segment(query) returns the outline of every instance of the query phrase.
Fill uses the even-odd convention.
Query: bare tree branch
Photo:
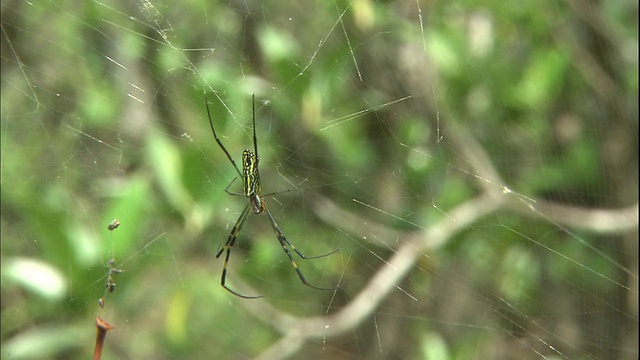
[[[325,198],[317,199],[315,211],[327,223],[346,232],[370,238],[369,233],[377,234],[377,239],[387,245],[397,242],[401,244],[392,257],[382,265],[375,275],[353,300],[336,313],[330,315],[302,318],[283,313],[264,301],[244,303],[247,310],[282,333],[282,338],[261,354],[258,359],[281,359],[289,357],[302,348],[307,340],[333,338],[353,330],[369,317],[380,304],[415,267],[418,260],[427,253],[438,249],[456,234],[482,218],[498,211],[508,209],[533,218],[542,218],[560,226],[577,227],[599,233],[622,232],[638,228],[638,204],[622,209],[588,209],[555,204],[544,201],[535,201],[510,190],[503,182],[483,148],[462,129],[457,129],[447,137],[471,166],[470,170],[459,168],[473,177],[483,191],[481,195],[447,211],[447,216],[428,228],[406,233],[398,232],[385,226],[356,215]]]
[[[284,334],[283,338],[262,354],[259,359],[280,359],[286,357],[283,348],[287,348],[287,352],[291,351],[295,344],[301,346],[307,339],[336,337],[353,329],[363,322],[410,271],[427,250],[432,250],[441,246],[455,234],[481,218],[498,210],[501,204],[498,199],[482,195],[463,204],[448,212],[449,216],[425,230],[406,234],[401,241],[401,245],[394,255],[384,264],[370,281],[349,304],[336,313],[325,317],[317,317],[301,318],[282,313],[263,301],[246,304],[246,309],[273,326]],[[335,226],[341,226],[343,221],[336,221]],[[323,204],[328,204],[326,199]]]

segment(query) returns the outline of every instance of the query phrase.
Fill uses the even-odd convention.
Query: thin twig
[[[103,348],[106,337],[106,332],[115,328],[103,320],[99,317],[96,317],[97,334],[93,360],[100,360],[101,358]]]

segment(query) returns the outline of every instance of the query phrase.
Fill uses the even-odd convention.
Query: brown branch
[[[103,320],[99,317],[96,317],[96,321],[97,333],[96,341],[93,360],[100,360],[101,358],[103,348],[106,337],[106,333],[115,328]]]
[[[380,268],[369,282],[349,304],[334,314],[324,317],[296,317],[279,311],[265,301],[242,303],[252,314],[273,326],[284,335],[281,339],[260,355],[260,359],[284,358],[294,353],[301,348],[306,340],[317,338],[333,338],[350,331],[362,323],[410,271],[427,250],[433,250],[438,248],[459,231],[464,229],[481,218],[498,210],[502,203],[491,197],[481,196],[464,203],[448,212],[449,216],[425,230],[405,234],[400,241],[401,245],[392,257]],[[338,226],[343,223],[336,215],[334,225]],[[328,200],[321,202],[326,204]]]

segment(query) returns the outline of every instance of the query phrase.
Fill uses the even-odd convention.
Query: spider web
[[[115,326],[105,341],[104,358],[220,358],[485,359],[490,358],[619,359],[638,358],[637,30],[630,5],[607,0],[596,5],[579,1],[537,3],[511,8],[501,3],[372,2],[368,1],[263,4],[246,2],[170,2],[140,1],[3,1],[2,16],[2,358],[87,358],[94,347],[96,315]],[[264,193],[279,192],[265,200],[288,240],[307,257],[338,251],[321,259],[294,259],[311,285],[338,289],[323,292],[303,285],[278,242],[266,215],[250,216],[231,255],[226,284],[244,294],[265,296],[257,301],[237,298],[219,286],[224,259],[215,257],[248,200],[224,192],[237,174],[213,139],[204,104],[207,97],[219,137],[239,165],[241,150],[252,147],[251,94],[255,94],[261,182]],[[241,180],[235,179],[228,191],[241,192]]]

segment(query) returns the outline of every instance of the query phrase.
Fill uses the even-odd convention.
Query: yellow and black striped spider
[[[336,288],[326,288],[315,286],[307,282],[290,252],[289,247],[295,251],[302,259],[312,259],[327,256],[339,250],[339,248],[323,255],[312,257],[307,257],[297,249],[292,243],[288,241],[284,234],[277,224],[272,214],[263,199],[283,192],[275,192],[263,195],[261,193],[258,150],[255,121],[256,121],[255,110],[255,96],[252,96],[253,124],[253,134],[254,152],[249,149],[245,149],[242,154],[242,172],[220,140],[215,130],[209,108],[207,99],[205,98],[206,107],[209,120],[214,137],[216,141],[234,167],[238,175],[243,180],[243,193],[236,193],[229,191],[230,186],[234,183],[237,177],[232,180],[225,190],[228,194],[244,196],[248,197],[248,203],[242,212],[231,231],[226,242],[221,250],[215,255],[218,259],[224,251],[226,254],[221,279],[221,285],[227,290],[233,294],[242,298],[252,299],[263,297],[261,296],[249,296],[243,295],[229,288],[225,283],[228,264],[231,252],[239,234],[247,219],[250,211],[254,214],[260,214],[266,211],[272,227],[276,235],[279,242],[290,261],[302,283],[313,288],[323,290],[333,290]]]

